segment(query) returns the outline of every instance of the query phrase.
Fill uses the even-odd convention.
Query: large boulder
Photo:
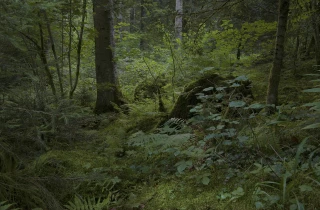
[[[199,98],[199,94],[200,96],[205,88],[207,94],[211,94],[218,93],[219,91],[224,93],[224,97],[220,101],[216,102],[212,101],[212,103],[220,103],[222,107],[223,105],[227,107],[230,100],[241,100],[245,98],[253,98],[251,87],[251,81],[242,76],[240,77],[235,77],[231,76],[224,78],[216,74],[211,73],[203,76],[197,80],[187,85],[184,91],[178,98],[174,106],[167,119],[174,118],[187,119],[191,117],[190,109],[191,109],[202,101]],[[216,112],[220,112],[222,108]]]

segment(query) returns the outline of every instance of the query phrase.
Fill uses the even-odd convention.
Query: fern
[[[180,118],[171,118],[163,124],[162,128],[159,129],[160,134],[161,133],[172,134],[181,133],[181,131],[180,130],[185,127],[185,120]]]
[[[181,146],[191,139],[193,135],[189,133],[181,134],[170,135],[162,133],[152,134],[146,134],[142,132],[139,132],[133,135],[132,135],[128,142],[128,144],[134,146],[143,147],[147,149],[149,154],[150,154],[150,152],[154,153],[161,152],[171,147],[177,147]]]
[[[65,205],[66,209],[69,210],[100,210],[108,208],[110,205],[110,199],[111,193],[109,193],[107,197],[108,198],[103,199],[99,198],[97,201],[95,198],[89,198],[81,199],[80,197],[76,196],[75,195],[74,201],[70,201],[69,200],[68,205]]]

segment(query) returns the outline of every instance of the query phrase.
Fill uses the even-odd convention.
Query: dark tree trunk
[[[140,48],[141,50],[145,49],[145,45],[146,45],[144,37],[145,25],[146,12],[144,2],[144,0],[140,0],[141,5],[140,6],[141,13],[140,14],[140,33],[142,33],[142,37],[140,39]]]
[[[110,111],[115,111],[113,104],[120,104],[119,93],[117,89],[117,85],[116,66],[114,62],[114,38],[113,19],[112,15],[113,5],[113,0],[93,0],[94,16],[94,26],[98,33],[97,37],[95,39],[95,55],[96,73],[97,91],[97,95],[95,111],[96,114],[104,113]]]
[[[311,39],[308,45],[306,50],[305,57],[308,57],[306,58],[310,57],[310,54],[311,52],[314,48],[315,43],[314,36],[311,36]]]
[[[314,12],[314,14],[312,16],[312,22],[314,33],[313,32],[314,36],[315,52],[316,65],[320,65],[320,38],[319,21],[319,15],[318,0],[314,0],[310,3],[312,3],[312,9]]]
[[[271,68],[269,79],[269,84],[267,94],[267,104],[272,105],[278,105],[278,87],[279,87],[281,71],[283,62],[284,54],[284,47],[286,31],[287,22],[289,9],[290,0],[279,0],[278,22],[277,28],[276,43],[272,69]],[[268,110],[272,112],[272,109]]]
[[[62,77],[61,76],[59,63],[57,54],[56,50],[55,43],[52,32],[51,27],[47,14],[45,10],[42,11],[42,12],[44,16],[47,26],[48,34],[50,39],[51,47],[54,57],[55,67],[56,65],[56,70],[58,78],[60,90],[61,95],[62,99],[64,97],[64,93]]]
[[[83,38],[85,22],[86,12],[87,4],[87,0],[83,0],[82,11],[82,17],[81,21],[80,32],[78,40],[77,49],[77,62],[75,80],[73,85],[73,87],[71,83],[71,88],[69,94],[69,98],[72,99],[73,97],[73,95],[77,87],[79,79],[80,71],[81,57],[81,53]]]
[[[130,33],[136,32],[135,31],[135,8],[131,8],[130,11]]]

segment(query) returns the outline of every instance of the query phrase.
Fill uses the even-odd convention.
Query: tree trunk
[[[87,0],[83,0],[82,13],[82,17],[81,21],[80,32],[78,40],[77,49],[77,59],[76,74],[74,83],[73,87],[71,84],[71,89],[69,94],[69,98],[72,99],[73,97],[74,91],[76,90],[78,83],[80,72],[81,57],[81,53],[83,37],[85,21],[86,14]]]
[[[141,50],[145,49],[145,40],[143,36],[145,35],[143,34],[145,30],[145,22],[146,12],[144,2],[144,0],[140,0],[141,5],[140,6],[141,13],[140,14],[140,33],[142,33],[142,37],[140,39],[140,48]]]
[[[277,28],[276,43],[275,49],[272,70],[271,68],[269,79],[269,84],[267,94],[267,104],[277,106],[278,104],[278,87],[279,87],[281,71],[283,62],[284,54],[284,47],[286,31],[287,22],[289,9],[290,0],[279,0],[278,22]],[[274,109],[269,109],[270,112],[274,111]]]
[[[311,39],[308,45],[306,50],[305,57],[308,57],[306,58],[310,57],[310,54],[311,52],[314,48],[315,43],[314,36],[311,36]]]
[[[182,41],[182,37],[183,21],[183,0],[176,0],[176,9],[175,7],[176,11],[175,24],[175,32],[176,38],[180,40],[181,41]]]
[[[55,101],[58,101],[57,94],[56,95],[56,90],[52,75],[49,68],[47,59],[45,49],[44,38],[43,31],[41,23],[39,23],[40,42],[39,53],[40,58],[44,67],[45,72],[48,80],[48,82],[51,88],[53,95],[55,99]]]
[[[313,13],[312,18],[312,23],[314,32],[313,35],[314,37],[315,51],[316,65],[320,65],[320,38],[319,21],[319,16],[318,18],[319,13],[318,12],[319,10],[317,4],[318,6],[318,0],[313,0],[312,3],[312,9]]]
[[[114,57],[114,38],[113,19],[112,15],[113,5],[113,0],[93,0],[94,18],[94,26],[98,34],[95,40],[95,57],[96,73],[97,91],[97,95],[95,111],[96,114],[104,113],[110,111],[115,111],[113,104],[120,105],[119,93],[117,89],[117,83],[116,66],[113,59]]]
[[[58,78],[60,90],[61,97],[63,98],[64,96],[63,82],[62,79],[60,68],[57,54],[55,46],[55,44],[53,36],[51,29],[51,27],[47,14],[45,10],[42,11],[42,12],[44,16],[46,22],[48,34],[50,39],[52,52],[54,56],[54,61]]]
[[[297,71],[296,73],[298,62],[299,64],[299,56],[300,40],[300,29],[299,29],[296,39],[296,44],[293,55],[294,70],[293,74],[296,75],[297,75]]]
[[[135,8],[133,7],[134,8],[130,8],[130,33],[134,33],[135,31]]]
[[[69,12],[68,16],[69,20],[69,29],[68,34],[69,38],[68,43],[68,52],[67,56],[68,60],[68,66],[69,82],[69,86],[70,90],[71,90],[73,86],[72,71],[71,55],[72,47],[73,36],[72,35],[72,0],[69,0]],[[70,99],[70,94],[69,97]]]

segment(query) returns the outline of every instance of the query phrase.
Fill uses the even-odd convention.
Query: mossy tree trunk
[[[281,71],[283,63],[284,53],[284,47],[285,39],[287,24],[289,10],[290,0],[279,0],[278,22],[277,28],[276,43],[272,68],[270,72],[268,89],[267,94],[267,104],[274,105],[276,106],[278,103],[278,87],[279,87]],[[273,111],[275,109],[270,109],[269,111]]]
[[[95,56],[96,72],[97,94],[95,113],[98,114],[104,113],[110,111],[115,111],[113,104],[120,104],[120,96],[117,84],[116,66],[114,62],[114,53],[113,49],[115,45],[114,42],[114,38],[113,19],[112,15],[113,5],[113,0],[93,0],[94,18],[94,26],[98,34],[95,40]]]

